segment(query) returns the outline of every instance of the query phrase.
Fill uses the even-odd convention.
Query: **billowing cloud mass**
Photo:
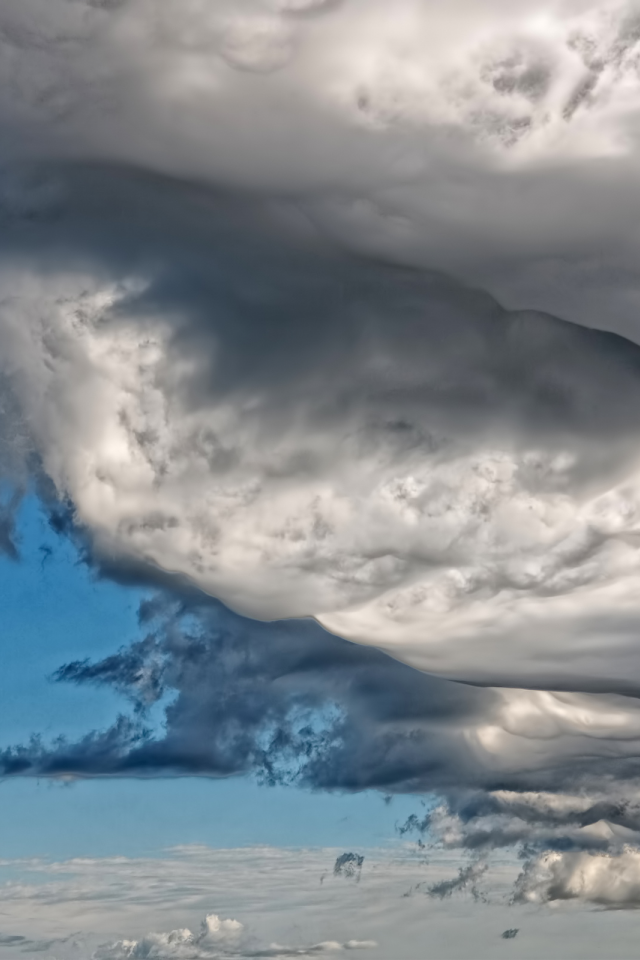
[[[11,292],[0,308],[5,377],[47,476],[74,505],[76,520],[90,530],[97,553],[179,574],[243,613],[263,619],[312,615],[338,635],[384,648],[420,668],[466,680],[517,686],[595,684],[607,690],[633,676],[638,615],[635,585],[640,559],[636,544],[640,501],[633,437],[640,390],[640,350],[627,341],[530,312],[505,312],[491,298],[436,275],[339,256],[308,242],[279,244],[263,223],[246,222],[234,204],[210,205],[206,263],[177,268],[168,261],[180,238],[171,231],[173,211],[156,213],[171,240],[153,277],[98,283],[92,276],[9,267],[3,284]],[[77,245],[87,226],[76,213],[55,230]],[[94,189],[112,190],[115,205],[132,183],[93,177]]]
[[[88,0],[11,0],[3,5],[0,115],[7,159],[74,159],[130,165],[198,182],[233,185],[291,201],[303,216],[345,243],[462,275],[509,297],[511,305],[542,308],[597,326],[636,326],[638,47],[638,9],[633,2],[587,0],[450,1],[446,6],[422,0],[319,2],[256,0],[92,2]]]
[[[561,853],[556,851],[541,855],[527,865],[516,885],[516,902],[544,903],[553,900],[563,900],[580,899],[611,908],[629,907],[636,908],[640,905],[640,855],[637,848],[626,848],[617,856],[581,852]]]
[[[634,830],[638,746],[640,517],[638,264],[638,122],[640,115],[640,9],[635,3],[432,2],[360,0],[161,0],[7,0],[0,13],[0,469],[0,550],[17,555],[11,516],[30,479],[105,575],[159,586],[167,605],[146,639],[104,661],[65,665],[59,679],[111,684],[135,699],[136,710],[110,730],[51,748],[37,740],[2,754],[5,774],[115,775],[168,772],[219,775],[251,771],[331,789],[442,790],[446,802],[424,827],[469,849],[518,843],[535,853],[571,843],[600,868]],[[162,734],[146,729],[145,709],[168,691],[176,693]],[[560,853],[539,868],[564,875],[574,862]]]

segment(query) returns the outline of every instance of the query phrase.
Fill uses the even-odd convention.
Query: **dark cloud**
[[[333,869],[334,876],[342,876],[348,879],[353,879],[357,882],[359,882],[364,861],[364,856],[350,852],[342,853],[336,860]]]
[[[97,664],[93,664],[87,659],[70,663],[59,668],[53,675],[53,680],[83,684],[109,685],[134,700],[137,709],[142,710],[148,705],[159,699],[164,691],[163,679],[165,659],[159,650],[155,637],[150,636],[138,642]]]
[[[144,618],[154,615],[153,630],[142,640],[96,664],[86,661],[64,665],[56,674],[57,681],[110,685],[135,701],[134,718],[121,717],[109,731],[91,733],[76,743],[60,741],[48,747],[40,740],[4,751],[1,760],[4,775],[64,776],[181,775],[223,776],[253,772],[266,782],[292,781],[317,788],[357,790],[373,788],[397,791],[456,781],[464,768],[472,778],[479,773],[473,755],[465,746],[462,729],[493,700],[493,693],[423,675],[373,649],[355,645],[329,635],[312,622],[297,621],[263,624],[237,617],[211,601],[187,607],[160,599],[143,607]],[[144,709],[164,697],[165,731],[154,731],[145,724]]]
[[[4,313],[7,388],[32,450],[32,466],[80,527],[108,575],[121,579],[190,580],[242,612],[261,617],[316,615],[336,634],[385,647],[422,668],[487,685],[634,693],[636,612],[627,605],[604,602],[600,585],[635,561],[636,488],[633,437],[640,407],[639,347],[621,338],[530,311],[506,311],[492,297],[437,273],[354,255],[323,238],[292,197],[250,197],[122,166],[33,164],[19,190],[12,172],[10,196],[33,196],[40,216],[21,203],[8,219],[0,247],[14,293]],[[116,468],[96,438],[117,429],[130,459]],[[544,630],[532,629],[528,601],[551,620]],[[431,595],[462,618],[431,614]],[[134,497],[126,478],[142,466],[146,474]],[[513,602],[514,624],[500,611],[503,597]],[[108,487],[118,494],[93,512]],[[424,637],[444,640],[433,652]],[[510,640],[514,629],[523,639],[517,649]],[[26,360],[43,354],[42,369]],[[145,350],[155,343],[151,367]],[[49,394],[38,386],[49,377]]]
[[[531,766],[496,759],[482,748],[476,731],[503,722],[503,691],[440,679],[415,670],[370,647],[353,644],[331,635],[311,621],[255,622],[232,613],[214,601],[186,592],[181,601],[161,593],[141,605],[143,638],[98,662],[84,660],[63,665],[53,677],[58,682],[109,686],[133,701],[132,716],[121,716],[111,729],[91,732],[76,742],[38,740],[5,750],[0,757],[3,775],[69,777],[191,775],[216,777],[250,773],[267,783],[294,783],[316,789],[359,791],[372,788],[388,793],[436,791],[447,801],[399,826],[400,834],[480,853],[518,844],[526,851],[549,849],[612,849],[640,832],[640,812],[624,791],[638,778],[638,765],[631,755],[608,756],[619,744],[605,738],[594,743],[602,758],[596,776],[591,760],[577,752],[582,741],[574,734],[563,754],[553,754],[543,739],[541,763],[538,742],[523,739],[520,750],[533,750]],[[161,727],[148,711],[155,703],[164,718]],[[611,795],[603,794],[603,776],[609,777]],[[595,827],[606,822],[609,834]]]
[[[470,892],[474,899],[482,899],[482,895],[478,889],[478,882],[488,870],[488,863],[478,860],[460,868],[456,877],[450,880],[439,881],[427,888],[426,892],[429,897],[440,899],[448,898],[454,893],[466,891]]]
[[[629,784],[624,784],[625,770],[621,769],[605,785],[595,776],[572,781],[556,771],[555,785],[549,781],[547,793],[503,790],[450,792],[446,798],[423,816],[414,814],[398,827],[399,835],[422,838],[476,856],[490,857],[492,852],[516,848],[522,860],[530,861],[547,852],[567,853],[572,852],[619,854],[630,846],[640,843],[640,812],[634,797],[637,771]]]
[[[18,552],[15,541],[15,517],[13,511],[3,511],[4,515],[0,514],[0,552],[14,560],[18,560]]]
[[[505,311],[488,293],[461,284],[438,272],[352,254],[327,240],[288,197],[249,197],[116,165],[37,165],[21,190],[36,203],[45,182],[52,200],[38,220],[25,213],[7,224],[0,245],[4,259],[34,263],[43,273],[83,266],[116,275],[140,273],[145,279],[144,289],[128,293],[111,322],[126,310],[140,321],[157,311],[175,326],[172,360],[198,360],[186,399],[196,406],[212,395],[235,397],[255,390],[280,418],[294,397],[300,402],[302,386],[324,406],[306,411],[320,420],[345,414],[357,402],[365,406],[371,427],[397,433],[398,444],[435,443],[482,431],[496,439],[504,431],[521,445],[535,438],[560,442],[626,435],[638,425],[633,400],[639,391],[640,351],[626,339],[567,323],[532,310]],[[434,434],[420,434],[415,418],[428,422]],[[395,414],[389,424],[375,421],[388,415],[390,400]],[[384,377],[371,365],[372,361],[384,362]]]

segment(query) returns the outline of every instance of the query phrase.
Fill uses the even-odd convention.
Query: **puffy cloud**
[[[615,856],[604,853],[596,854],[581,852],[548,852],[528,863],[517,883],[515,895],[516,902],[546,903],[552,901],[578,899],[609,907],[621,908],[637,907],[640,902],[640,854],[636,848],[630,848]]]
[[[174,930],[168,933],[150,933],[139,941],[124,940],[99,948],[95,954],[95,958],[136,958],[200,956],[220,956],[220,950],[226,952],[230,949],[235,952],[243,932],[243,925],[234,919],[221,919],[215,914],[209,914],[202,922],[200,930],[196,935],[186,928]]]
[[[319,167],[268,148],[275,120],[255,127],[261,149],[241,151],[254,166],[243,181],[280,199],[277,216],[295,224],[293,242],[284,242],[243,207],[142,175],[57,173],[52,188],[8,175],[5,204],[11,227],[4,242],[3,371],[45,471],[104,553],[181,574],[243,612],[262,617],[312,615],[341,636],[380,645],[421,668],[495,685],[616,686],[634,669],[637,476],[628,438],[635,427],[636,358],[630,345],[532,314],[501,312],[491,299],[438,277],[338,257],[308,240],[305,215],[360,249],[367,247],[380,176],[364,155],[387,158],[387,145],[409,136],[407,150],[438,150],[458,150],[455,129],[485,145],[464,153],[474,167],[470,211],[493,176],[504,190],[511,178],[603,155],[624,164],[617,130],[632,119],[636,39],[633,10],[561,4],[545,17],[521,3],[505,18],[501,3],[474,14],[463,3],[447,14],[406,2],[390,23],[381,4],[314,5],[305,11],[297,4],[147,4],[141,1],[94,5],[57,0],[44,11],[35,1],[5,7],[2,43],[21,63],[0,118],[17,129],[14,142],[22,157],[61,158],[57,137],[65,134],[65,156],[131,163],[229,185],[248,125],[235,122],[242,104],[282,103],[295,80],[316,136],[333,130]],[[330,212],[354,189],[358,195],[352,228]],[[459,217],[453,208],[437,219],[439,250]],[[464,217],[454,247],[478,246],[473,224]],[[191,112],[188,128],[159,146],[157,136]],[[276,72],[258,85],[228,63]],[[428,262],[442,264],[418,227],[416,236]],[[393,240],[386,253],[410,261],[416,257]],[[302,114],[295,104],[282,116],[296,130]],[[545,250],[558,225],[555,218],[540,233]],[[61,242],[56,266],[39,258]],[[569,246],[586,233],[573,217]],[[505,128],[519,132],[506,157]],[[402,72],[383,67],[395,57],[407,65]],[[387,90],[387,76],[396,76],[402,93]],[[349,103],[337,95],[341,84],[354,93]],[[95,102],[104,103],[98,131],[95,124]],[[556,719],[568,710],[546,701]],[[433,176],[448,182],[436,157]],[[207,97],[200,95],[206,57]],[[525,216],[526,237],[537,232]]]

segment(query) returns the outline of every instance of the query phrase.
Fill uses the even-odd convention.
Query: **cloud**
[[[133,701],[133,714],[74,743],[34,741],[2,752],[5,776],[229,775],[243,773],[325,789],[441,790],[445,802],[414,826],[448,846],[479,852],[517,844],[532,857],[617,855],[637,838],[638,674],[640,479],[636,446],[640,392],[637,265],[638,10],[634,4],[558,3],[546,13],[530,2],[433,5],[414,2],[292,2],[104,2],[9,0],[0,13],[0,462],[0,551],[17,557],[14,513],[29,478],[96,569],[117,580],[153,584],[171,598],[149,613],[149,635],[97,664],[86,660],[60,667],[58,681],[110,685]],[[156,702],[165,712],[165,729],[153,728],[147,709]]]
[[[387,92],[383,61],[397,50],[411,64],[416,36],[443,54],[424,67],[439,93],[438,117],[419,117],[431,134],[459,127],[475,141],[480,120],[527,108],[536,134],[526,134],[510,177],[549,170],[549,156],[570,164],[610,152],[602,110],[613,125],[633,120],[609,106],[635,81],[633,11],[560,7],[543,23],[524,3],[500,26],[500,4],[468,18],[424,12],[407,2],[390,37],[382,5],[343,4],[312,17],[268,3],[165,5],[152,26],[142,2],[94,6],[57,1],[39,18],[37,4],[8,5],[2,41],[11,55],[20,50],[24,82],[0,115],[20,131],[14,142],[32,167],[7,163],[4,178],[3,373],[35,458],[104,556],[177,573],[245,613],[260,617],[313,615],[339,635],[381,646],[423,669],[494,686],[620,689],[634,670],[637,480],[631,447],[638,386],[636,350],[628,343],[530,312],[502,311],[493,299],[428,270],[403,269],[338,253],[326,237],[367,252],[367,216],[354,230],[312,212],[317,197],[324,211],[355,189],[362,210],[375,206],[377,175],[363,171],[355,185],[342,160],[375,153],[416,127],[405,97]],[[268,155],[271,126],[259,127],[258,167],[244,181],[254,192],[232,199],[230,166],[218,155],[229,146],[237,170],[238,106],[282,93],[304,73],[308,122],[335,132],[320,170],[307,160],[293,193],[275,182],[292,184],[289,154]],[[171,100],[168,82],[198,111],[220,110],[231,126],[228,139],[218,131],[208,153],[189,135],[179,139],[189,156],[171,159],[156,143],[164,123],[156,110]],[[365,95],[377,133],[339,100],[318,107],[329,48],[345,70],[374,71]],[[305,51],[259,86],[225,64],[225,43],[261,68],[284,35]],[[487,161],[484,149],[508,149],[485,130],[475,163],[473,197],[483,195],[487,163],[508,180],[504,159]],[[204,102],[196,91],[205,50],[216,94]],[[63,162],[56,136],[73,126],[73,167]],[[133,135],[108,138],[123,151],[116,156],[100,138],[114,122]],[[566,706],[537,698],[529,713],[567,714]],[[356,58],[343,56],[355,21],[362,25]],[[376,252],[415,266],[415,256],[397,246]],[[385,96],[400,105],[400,119],[384,119]],[[91,120],[95,97],[105,105],[99,133]],[[147,136],[132,110],[140,110],[155,132]],[[590,83],[577,104],[571,83]],[[36,123],[39,146],[25,133]],[[358,143],[344,154],[344,137]],[[332,180],[332,157],[342,166]]]
[[[515,902],[546,903],[554,901],[577,899],[612,908],[634,908],[640,905],[640,854],[636,848],[628,848],[616,856],[604,853],[596,854],[581,852],[547,852],[527,864],[516,885]]]
[[[260,0],[165,2],[159,10],[142,0],[106,3],[17,0],[3,5],[0,119],[7,160],[65,158],[130,165],[190,181],[290,198],[327,233],[354,247],[453,272],[509,298],[510,305],[543,309],[596,325],[636,331],[637,260],[637,4],[566,0],[543,9],[533,0],[476,4],[461,0],[443,6],[398,0],[392,13],[382,0],[353,0],[347,3]]]
[[[483,861],[476,861],[459,869],[458,876],[450,880],[443,880],[431,885],[426,892],[429,897],[440,899],[448,898],[454,893],[468,890],[475,899],[481,898],[477,886],[478,882],[488,869],[488,864]]]
[[[3,751],[0,760],[4,776],[47,775],[56,777],[188,775],[219,776],[253,772],[267,782],[293,782],[318,788],[358,790],[372,788],[399,791],[432,783],[456,783],[460,777],[482,777],[481,767],[466,743],[465,728],[492,706],[495,693],[428,677],[374,650],[335,638],[308,620],[264,624],[235,616],[217,604],[193,597],[180,603],[161,597],[142,609],[149,632],[146,638],[98,663],[81,661],[63,666],[56,675],[59,681],[113,686],[134,701],[133,716],[123,716],[108,730],[91,732],[76,742],[59,740],[48,745],[40,739]],[[160,730],[149,721],[145,710],[156,701],[165,714]]]
[[[364,861],[364,856],[350,852],[342,854],[336,859],[333,870],[334,876],[343,876],[349,879],[354,879],[359,882]]]
[[[69,945],[73,950],[83,949],[84,945],[82,939],[78,937],[78,934],[71,934],[67,936],[36,940],[22,935],[4,935],[0,934],[0,948],[4,947],[15,948],[22,953],[39,953],[48,952],[53,947],[62,948]]]
[[[3,776],[79,777],[185,775],[220,777],[251,773],[268,783],[292,783],[330,790],[378,789],[386,793],[440,790],[447,802],[405,826],[449,847],[478,851],[519,844],[528,848],[612,849],[615,842],[629,842],[640,826],[637,806],[630,798],[638,777],[635,698],[600,694],[549,694],[542,711],[528,719],[525,709],[538,692],[479,687],[422,674],[368,646],[349,644],[308,621],[256,622],[236,615],[192,592],[180,600],[161,594],[143,604],[141,614],[146,636],[99,662],[83,660],[61,666],[54,678],[59,682],[110,686],[131,700],[134,709],[105,730],[92,730],[76,741],[40,739],[5,749],[0,755]],[[504,705],[519,705],[520,728],[512,723]],[[147,713],[154,704],[161,725]],[[592,757],[600,757],[596,776]]]
[[[436,806],[421,818],[414,814],[398,830],[403,837],[412,833],[428,837],[431,843],[446,849],[462,850],[476,858],[461,868],[457,878],[437,882],[425,891],[429,896],[446,897],[455,891],[468,889],[476,898],[475,880],[489,869],[493,852],[516,847],[524,866],[513,887],[510,901],[515,904],[545,904],[565,900],[577,900],[617,909],[638,907],[639,820],[634,788],[626,789],[615,780],[598,794],[596,779],[591,782],[591,794],[532,793],[503,791],[463,792],[450,797],[447,803]]]
[[[124,939],[141,944],[150,932],[191,931],[194,940],[201,936],[201,918],[215,912],[219,918],[235,918],[245,925],[234,943],[209,943],[210,952],[249,957],[279,944],[281,951],[342,944],[336,956],[357,956],[367,942],[372,956],[420,958],[427,942],[442,956],[453,947],[462,956],[493,957],[500,930],[522,924],[519,916],[529,908],[497,902],[489,910],[470,899],[462,905],[468,922],[460,923],[460,902],[453,898],[401,897],[408,884],[437,882],[442,876],[457,873],[460,857],[444,854],[428,865],[404,844],[385,844],[384,849],[367,849],[361,883],[346,883],[330,874],[338,849],[246,848],[228,850],[186,846],[145,858],[77,858],[64,861],[3,861],[3,931],[35,941],[64,937],[69,930],[81,930],[80,947],[59,943],[51,949],[60,960],[91,956],[100,946],[106,952]],[[509,882],[518,874],[517,860],[505,871],[503,865],[491,868],[491,884],[509,895]],[[24,956],[20,946],[0,946],[3,960]],[[567,920],[574,931],[589,920],[587,910]],[[553,936],[554,926],[542,913],[537,929]],[[634,931],[621,914],[619,927],[621,942]],[[329,871],[323,886],[317,883],[321,869]],[[596,931],[595,942],[599,945],[604,934]],[[566,921],[550,918],[561,926]]]
[[[536,314],[503,311],[491,298],[432,273],[401,269],[336,254],[312,239],[289,236],[235,202],[210,200],[207,225],[182,187],[169,185],[161,202],[157,183],[141,185],[111,171],[96,180],[119,211],[134,186],[139,209],[131,213],[135,256],[157,256],[163,268],[143,278],[142,264],[125,278],[97,282],[92,272],[44,274],[33,266],[7,269],[3,283],[10,292],[2,311],[3,369],[45,472],[92,537],[95,553],[117,564],[159,569],[187,579],[242,612],[261,618],[312,615],[338,635],[379,646],[422,669],[486,685],[628,692],[635,665],[638,473],[631,442],[639,384],[637,348],[624,340]],[[92,217],[85,212],[56,227],[72,246],[63,260],[101,255],[121,275],[106,212],[91,250]],[[182,239],[173,203],[187,202],[186,262],[171,266]],[[216,270],[196,259],[204,229]],[[153,240],[142,222],[145,210],[156,220],[153,231],[169,241]],[[529,712],[548,711],[539,697]]]
[[[221,953],[236,952],[243,932],[243,924],[233,919],[220,919],[216,914],[209,914],[202,922],[200,931],[194,934],[186,928],[174,930],[168,933],[150,933],[141,940],[123,940],[98,948],[94,955],[97,958],[113,958],[117,960],[121,958],[168,957],[212,957],[221,956]]]
[[[414,814],[398,827],[400,835],[428,835],[431,841],[451,849],[462,849],[477,854],[518,846],[528,855],[542,851],[557,850],[561,851],[574,850],[619,852],[630,843],[638,843],[640,822],[637,804],[628,796],[622,783],[614,779],[602,790],[595,780],[582,782],[588,789],[580,793],[561,793],[559,776],[557,792],[539,792],[495,790],[479,793],[464,790],[448,797],[447,802],[435,806],[421,818]]]
[[[196,934],[185,928],[174,930],[168,933],[150,933],[139,941],[123,940],[97,948],[93,956],[97,960],[125,960],[129,958],[189,958],[193,960],[228,957],[256,958],[261,957],[310,957],[377,947],[377,942],[352,940],[342,943],[335,941],[320,942],[309,946],[290,947],[278,944],[267,946],[252,945],[244,933],[242,924],[234,920],[221,920],[216,914],[210,914],[202,921],[200,932]]]

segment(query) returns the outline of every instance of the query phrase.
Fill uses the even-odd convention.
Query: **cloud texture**
[[[635,660],[638,484],[633,437],[640,380],[638,348],[627,341],[530,312],[504,312],[492,298],[439,276],[339,255],[302,236],[282,238],[268,222],[225,200],[193,212],[206,235],[207,263],[171,264],[181,234],[173,230],[176,212],[159,201],[154,218],[170,239],[146,243],[144,216],[161,188],[156,183],[139,202],[138,257],[163,257],[153,276],[98,282],[92,275],[8,266],[1,318],[5,380],[30,430],[32,445],[60,496],[72,501],[76,520],[90,531],[97,554],[178,574],[242,612],[262,619],[311,615],[338,635],[384,648],[420,668],[474,682],[505,685],[615,688],[633,675]],[[92,251],[85,234],[96,211],[77,212],[54,229],[74,248],[64,258],[101,255],[112,271],[120,267],[106,217]],[[131,178],[103,172],[90,181],[123,207]]]
[[[628,804],[637,778],[640,474],[636,444],[640,395],[637,259],[640,10],[633,4],[499,2],[432,4],[318,0],[189,0],[8,0],[0,13],[0,334],[0,467],[9,492],[0,499],[0,550],[16,555],[11,513],[29,477],[105,575],[154,584],[171,596],[147,638],[104,661],[63,666],[59,679],[116,685],[137,703],[132,716],[75,744],[35,742],[3,752],[5,774],[98,775],[248,772],[332,789],[448,790],[448,807],[427,824],[469,848],[517,842],[535,851],[561,843],[607,851],[636,826]],[[164,733],[147,730],[144,710],[172,690]],[[307,622],[255,624],[195,595],[198,590],[259,621],[312,617],[336,637]],[[593,781],[593,759],[620,809],[594,819],[607,793]],[[614,840],[591,828],[603,819]]]

